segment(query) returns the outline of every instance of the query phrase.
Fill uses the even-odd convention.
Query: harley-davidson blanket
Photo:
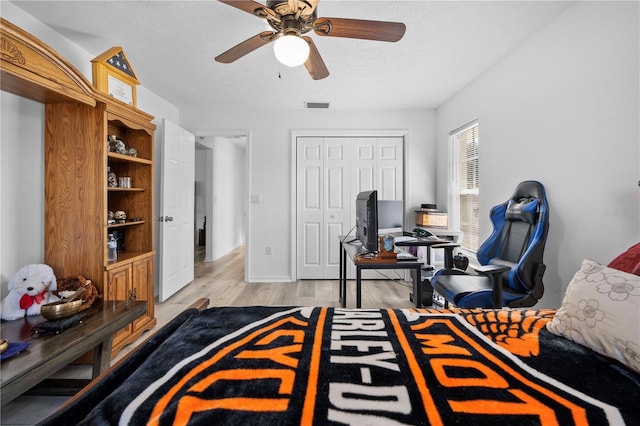
[[[583,347],[547,332],[544,326],[553,316],[553,310],[477,310],[441,311],[422,309],[348,309],[313,307],[230,307],[183,313],[92,391],[48,420],[47,425],[62,420],[79,424],[182,425],[186,424],[273,425],[349,424],[414,425],[465,424],[546,424],[565,425],[640,424],[638,405],[640,378],[628,369]]]

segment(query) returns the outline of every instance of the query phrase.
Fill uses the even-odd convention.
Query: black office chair
[[[544,290],[542,279],[546,267],[543,262],[543,254],[549,226],[547,201],[544,186],[536,181],[525,181],[518,184],[511,198],[504,203],[493,207],[490,213],[494,229],[492,234],[477,251],[477,258],[482,267],[476,268],[477,274],[468,274],[445,263],[445,268],[437,272],[431,281],[434,288],[447,302],[461,308],[499,308],[504,306],[515,307],[531,307],[542,297]],[[445,257],[451,258],[452,247],[449,250],[449,255]]]

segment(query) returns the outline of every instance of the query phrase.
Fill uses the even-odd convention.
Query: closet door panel
[[[299,138],[297,149],[297,239],[297,278],[302,279],[314,279],[323,274],[321,257],[322,249],[321,245],[324,223],[324,191],[323,144],[322,138],[308,137],[310,138]]]
[[[323,279],[336,279],[339,275],[339,255],[338,236],[348,231],[351,214],[351,208],[349,204],[350,190],[350,156],[347,142],[342,138],[324,138],[325,157],[323,163],[325,178],[324,239],[322,243]]]
[[[379,138],[378,143],[378,156],[377,161],[378,183],[377,188],[379,192],[379,199],[390,200],[403,200],[404,179],[403,181],[404,170],[403,138]]]

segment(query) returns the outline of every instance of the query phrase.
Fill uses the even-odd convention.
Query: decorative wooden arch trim
[[[0,18],[0,72],[1,89],[42,103],[59,103],[78,102],[94,106],[96,102],[93,87],[79,71],[43,42],[5,19]]]

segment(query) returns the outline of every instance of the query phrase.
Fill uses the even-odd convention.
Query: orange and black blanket
[[[464,424],[471,425],[603,425],[640,424],[640,376],[613,361],[547,331],[544,325],[555,315],[553,310],[508,310],[348,309],[313,307],[228,307],[184,312],[89,392],[47,420],[44,424],[79,424],[184,425],[188,424],[271,425],[323,425],[327,424],[432,425]]]

